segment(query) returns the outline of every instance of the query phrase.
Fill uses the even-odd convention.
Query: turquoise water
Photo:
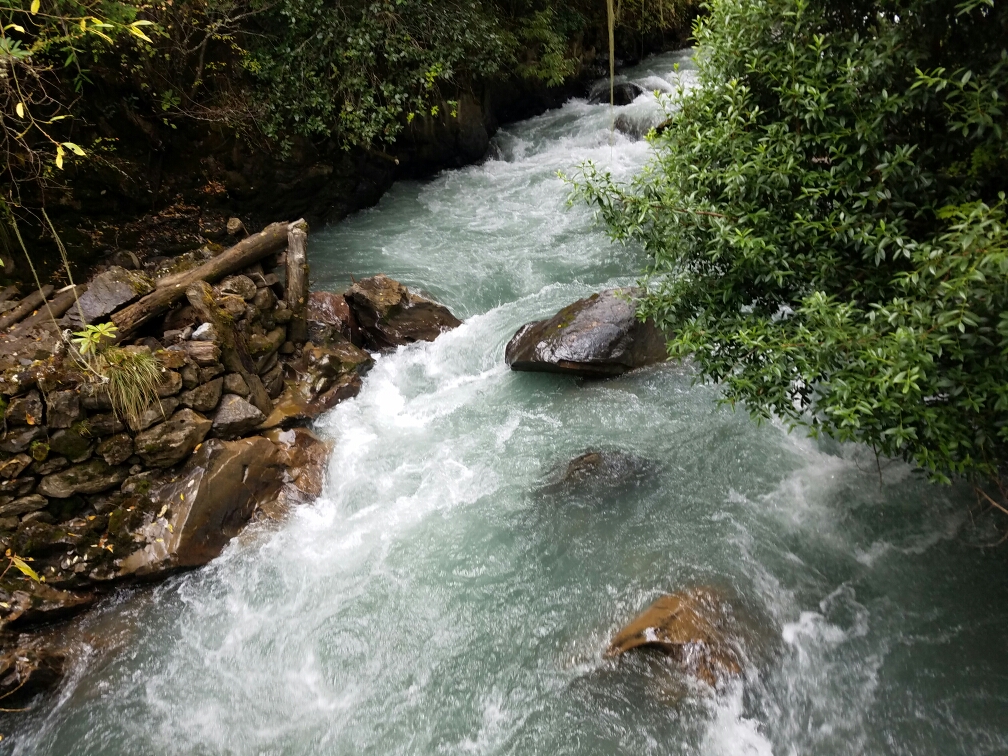
[[[354,277],[384,272],[445,302],[466,323],[435,341],[380,356],[361,393],[320,420],[318,430],[336,444],[324,495],[279,525],[254,525],[209,566],[148,590],[126,591],[107,601],[75,630],[80,656],[57,696],[23,719],[9,720],[0,753],[25,754],[992,754],[1008,753],[1008,555],[979,547],[998,538],[988,519],[971,517],[967,491],[929,486],[899,462],[881,468],[863,449],[816,443],[717,406],[715,388],[693,385],[690,368],[671,364],[602,383],[508,371],[503,346],[518,327],[603,287],[630,283],[643,262],[635,250],[610,245],[583,208],[565,208],[566,189],[556,175],[588,157],[627,178],[647,160],[648,146],[613,132],[610,109],[574,100],[563,108],[504,130],[489,161],[421,183],[400,183],[373,209],[310,236],[315,288],[342,289]],[[658,658],[603,659],[610,636],[660,593],[706,583],[720,586],[759,617],[769,652],[754,655],[743,679],[718,691],[683,682],[671,665]],[[549,493],[541,491],[552,470],[592,447],[639,457],[646,473],[632,482]],[[674,80],[682,54],[657,57],[627,76],[651,86]],[[642,123],[661,118],[652,96],[621,109]]]

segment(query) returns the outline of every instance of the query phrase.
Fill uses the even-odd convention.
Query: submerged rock
[[[741,674],[743,661],[743,640],[741,630],[730,604],[720,592],[711,587],[696,587],[660,597],[615,635],[607,651],[607,656],[617,657],[635,649],[648,648],[658,650],[676,660],[684,670],[710,685]]]
[[[356,282],[346,293],[345,298],[361,330],[363,345],[369,349],[385,349],[420,341],[432,341],[443,332],[458,327],[461,323],[446,307],[411,292],[400,283],[384,275],[379,275]]]
[[[551,471],[546,484],[539,492],[545,494],[560,494],[577,492],[589,487],[593,489],[609,490],[637,485],[651,476],[653,466],[650,461],[633,455],[618,451],[608,451],[590,450],[579,455],[567,463]]]
[[[513,370],[563,373],[592,378],[613,377],[634,369],[662,362],[666,359],[665,337],[652,321],[638,321],[632,297],[640,291],[632,289],[612,289],[581,299],[566,307],[552,318],[526,324],[519,329],[506,347],[505,360]]]
[[[623,81],[612,84],[612,104],[619,106],[629,105],[646,90],[636,83]],[[609,104],[611,100],[610,95],[610,80],[598,81],[592,88],[588,99],[591,104]]]
[[[226,544],[248,522],[260,501],[273,501],[282,483],[282,461],[275,445],[266,438],[256,436],[235,441],[207,440],[192,456],[176,479],[149,495],[163,506],[159,515],[139,530],[134,537],[146,543],[120,563],[120,575],[148,576],[177,569],[202,565],[219,555]]]

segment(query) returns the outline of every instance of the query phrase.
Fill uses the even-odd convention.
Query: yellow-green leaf
[[[152,44],[152,40],[146,35],[136,27],[132,25],[128,27],[131,33],[135,36],[147,42]]]
[[[154,25],[154,22],[147,20],[138,20],[131,23],[130,26],[136,27]]]
[[[11,560],[14,566],[25,575],[35,581],[40,583],[40,577],[23,559],[15,555],[11,556]]]
[[[65,142],[61,144],[75,154],[79,156],[85,156],[85,151],[81,147],[74,143],[70,142]]]
[[[17,114],[19,118],[23,118],[25,110],[22,102],[18,102],[15,109]]]
[[[55,160],[55,163],[58,169],[63,169],[63,161],[64,151],[61,145],[57,147],[57,152]]]
[[[101,37],[110,43],[114,42],[109,36],[101,32],[94,28],[90,28],[88,31]]]
[[[13,29],[20,33],[25,33],[25,29],[20,25],[15,23],[11,23],[4,27],[4,30],[9,29]]]
[[[32,15],[36,14],[40,7],[40,0],[33,0],[30,7],[30,11]]]
[[[86,19],[85,18],[81,18],[80,23],[80,27],[82,31],[86,31],[87,29]]]

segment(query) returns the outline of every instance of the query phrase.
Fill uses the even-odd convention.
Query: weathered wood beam
[[[52,293],[55,288],[51,285],[46,285],[40,290],[36,290],[23,299],[19,305],[9,312],[0,317],[0,330],[6,329],[10,326],[19,322],[41,306]]]
[[[307,250],[307,225],[305,221],[299,220],[289,225],[286,259],[286,285],[285,298],[292,314],[288,327],[288,339],[295,343],[305,343],[308,337],[307,322],[307,309],[309,293]]]
[[[187,291],[195,282],[206,281],[211,283],[251,265],[270,254],[278,252],[287,245],[288,222],[279,222],[268,225],[263,231],[246,238],[197,268],[164,277],[158,281],[156,290],[133,304],[112,315],[110,319],[117,327],[117,340],[121,341],[133,335],[145,324],[168,309],[177,301],[185,296]]]
[[[73,306],[76,301],[88,288],[87,284],[65,287],[49,302],[48,306],[40,308],[35,314],[27,318],[17,325],[15,331],[22,332],[53,318],[59,318],[63,315]]]

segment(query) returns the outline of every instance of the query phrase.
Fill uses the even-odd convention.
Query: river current
[[[580,100],[501,131],[485,163],[393,187],[378,206],[310,236],[313,287],[342,291],[355,278],[383,272],[447,304],[465,323],[437,340],[379,356],[358,397],[334,408],[316,426],[335,445],[323,496],[279,524],[254,524],[209,565],[150,589],[122,591],[79,623],[81,655],[56,695],[19,722],[0,744],[0,753],[68,755],[533,754],[1002,754],[1008,752],[1008,554],[982,547],[999,537],[965,489],[930,486],[903,463],[882,463],[858,447],[819,442],[717,405],[717,387],[695,385],[689,366],[666,365],[600,383],[507,370],[503,348],[519,326],[602,288],[631,283],[644,262],[639,250],[611,244],[583,207],[566,208],[567,186],[556,176],[589,158],[626,180],[647,161],[651,147],[611,128],[616,115],[645,126],[663,117],[653,94],[615,111]],[[675,668],[660,658],[609,660],[602,655],[612,634],[660,594],[699,585],[718,585],[752,608],[769,632],[772,650],[751,663],[741,680],[715,692],[700,684],[674,686]],[[553,470],[589,448],[624,453],[642,461],[645,473],[626,483],[548,495],[541,489]],[[687,53],[658,56],[625,74],[649,90],[692,81]]]

